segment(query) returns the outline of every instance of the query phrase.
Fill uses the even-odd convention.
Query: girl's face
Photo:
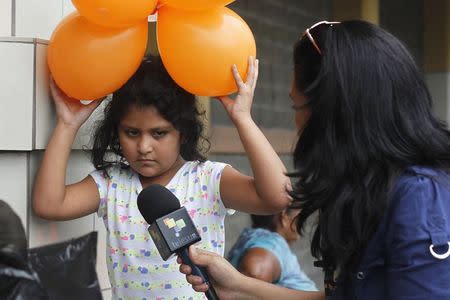
[[[173,126],[170,122],[163,118],[153,106],[139,108],[133,105],[129,109],[128,113],[122,118],[119,124],[118,131],[119,141],[123,155],[131,167],[138,173],[147,179],[152,179],[147,183],[154,183],[167,184],[170,179],[177,171],[183,161],[180,155],[180,133]]]
[[[290,97],[292,101],[292,107],[295,112],[295,121],[296,127],[300,134],[303,130],[306,123],[309,119],[311,114],[311,110],[309,106],[305,97],[300,93],[295,84],[295,80],[293,80],[291,86]]]

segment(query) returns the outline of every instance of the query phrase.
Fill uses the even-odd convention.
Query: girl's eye
[[[154,137],[156,138],[160,138],[166,135],[167,133],[167,131],[155,131],[153,134]]]
[[[129,129],[127,131],[126,129],[126,134],[129,136],[134,137],[138,135],[139,133],[137,130]]]

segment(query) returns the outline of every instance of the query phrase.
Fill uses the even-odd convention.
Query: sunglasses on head
[[[318,45],[315,40],[311,34],[311,30],[319,26],[324,25],[329,25],[331,28],[334,24],[338,24],[341,22],[333,22],[325,21],[321,21],[316,23],[310,27],[306,29],[302,37],[307,36],[313,46],[317,51],[320,54],[322,54],[320,49]]]

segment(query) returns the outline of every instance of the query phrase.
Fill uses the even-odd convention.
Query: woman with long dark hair
[[[291,206],[302,209],[296,222],[300,232],[308,218],[317,215],[316,226],[311,245],[312,255],[318,259],[317,265],[325,270],[325,294],[292,291],[265,284],[243,276],[231,270],[230,266],[216,257],[204,252],[193,251],[193,260],[199,264],[207,266],[217,290],[221,291],[221,299],[245,297],[263,299],[347,299],[450,299],[450,134],[445,125],[436,119],[432,112],[432,103],[429,92],[413,59],[399,40],[381,28],[363,21],[323,22],[313,25],[294,46],[294,77],[291,93],[296,122],[300,135],[293,155],[296,172],[291,175],[297,180],[292,193],[294,200]],[[207,288],[196,276],[188,275],[188,279],[198,291]],[[181,271],[189,275],[190,268],[182,264]]]

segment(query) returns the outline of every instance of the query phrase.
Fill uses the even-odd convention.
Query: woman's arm
[[[57,113],[57,123],[46,149],[35,179],[33,193],[33,208],[35,213],[39,216],[48,219],[61,220],[74,219],[95,212],[98,206],[99,198],[99,194],[94,180],[89,176],[80,182],[72,185],[66,186],[65,182],[67,165],[72,145],[78,130],[99,104],[99,101],[84,105],[77,100],[69,98],[58,88],[52,79],[50,86]]]
[[[280,211],[289,204],[289,198],[287,191],[290,187],[290,179],[285,175],[287,171],[280,158],[264,135],[254,122],[251,116],[251,107],[258,74],[258,61],[251,57],[249,57],[247,82],[243,82],[235,66],[233,66],[233,75],[239,88],[237,97],[233,100],[227,96],[220,97],[220,100],[225,108],[230,118],[236,127],[245,150],[248,156],[253,173],[253,178],[244,175],[229,167],[224,170],[221,180],[221,193],[222,199],[226,207],[252,213],[268,214]]]
[[[206,267],[211,281],[218,295],[221,300],[235,299],[274,300],[272,299],[295,300],[325,300],[324,292],[310,292],[293,290],[274,285],[269,283],[245,276],[232,267],[231,264],[222,257],[214,253],[198,249],[192,246],[189,248],[189,254],[192,262],[198,265]],[[193,287],[193,289],[199,292],[205,292],[209,287],[197,276],[191,275],[191,268],[187,265],[182,264],[179,271],[186,275],[187,280]],[[177,262],[182,263],[179,257]]]

